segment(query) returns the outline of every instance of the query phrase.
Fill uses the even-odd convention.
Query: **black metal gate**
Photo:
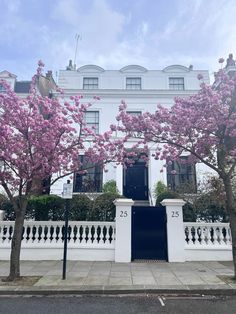
[[[165,207],[161,206],[157,207],[149,206],[150,207],[133,206],[132,209],[132,260],[137,259],[148,259],[167,260],[167,244],[166,221],[166,211]]]

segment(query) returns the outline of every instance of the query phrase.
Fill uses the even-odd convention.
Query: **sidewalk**
[[[40,294],[69,293],[135,293],[139,292],[178,293],[225,293],[236,294],[236,282],[231,279],[233,275],[233,266],[232,262],[192,262],[178,263],[156,262],[138,262],[126,263],[102,262],[67,261],[67,276],[66,280],[62,280],[62,261],[21,261],[21,275],[29,277],[21,286],[15,283],[5,283],[0,280],[0,294],[25,293]],[[7,275],[9,270],[9,263],[5,261],[0,261],[0,278]]]

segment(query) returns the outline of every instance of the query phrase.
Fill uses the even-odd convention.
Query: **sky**
[[[226,60],[229,53],[234,53],[236,58],[236,0],[78,0],[0,0],[1,15],[0,24],[0,71],[6,70],[17,75],[19,80],[29,80],[34,73],[39,59],[45,62],[45,70],[53,70],[54,76],[68,65],[70,59],[75,60],[76,34],[79,35],[76,63],[77,68],[86,64],[95,64],[107,69],[119,69],[130,64],[137,64],[150,69],[162,69],[168,65],[177,64],[188,66],[192,64],[195,69],[207,69],[211,74],[219,68],[218,59],[223,56]]]

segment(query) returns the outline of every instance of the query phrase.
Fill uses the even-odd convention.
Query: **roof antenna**
[[[74,62],[74,66],[73,64],[74,70],[76,70],[76,61],[77,55],[78,41],[81,40],[82,40],[82,36],[81,35],[76,33],[75,37],[76,43],[75,51]]]

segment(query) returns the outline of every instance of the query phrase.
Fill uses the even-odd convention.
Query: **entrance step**
[[[134,205],[132,206],[145,206],[143,207],[147,206],[150,206],[150,204],[148,200],[134,200]]]

